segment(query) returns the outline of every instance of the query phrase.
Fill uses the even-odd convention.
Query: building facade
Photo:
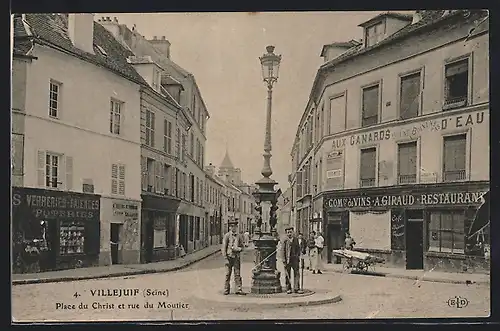
[[[140,88],[145,82],[125,60],[131,53],[114,40],[102,26],[94,22],[92,14],[27,14],[14,17],[15,33],[14,37],[15,53],[18,60],[14,61],[13,80],[15,86],[13,90],[14,135],[13,182],[16,187],[13,194],[18,202],[17,213],[13,218],[15,244],[41,242],[46,256],[41,269],[48,270],[117,263],[139,263],[140,179],[135,175],[140,169],[140,119],[139,112]]]
[[[488,15],[486,11],[459,11],[418,11],[412,16],[390,13],[380,15],[360,25],[363,30],[363,40],[326,45],[322,52],[326,62],[319,69],[292,148],[294,207],[297,211],[296,220],[302,230],[318,229],[324,234],[327,245],[324,258],[328,262],[336,262],[330,250],[342,247],[347,230],[355,238],[357,249],[384,257],[387,263],[411,269],[484,270],[489,268],[489,261],[484,256],[483,246],[489,243],[489,226],[474,238],[467,235],[477,209],[483,202],[482,195],[489,190],[489,72]]]
[[[208,241],[208,245],[221,244],[224,232],[223,223],[223,214],[226,212],[227,208],[223,201],[227,200],[224,197],[224,184],[217,176],[215,172],[215,167],[211,164],[210,164],[204,168],[206,173],[204,190],[205,208],[205,219],[208,219],[205,232],[207,235],[204,239]]]
[[[164,155],[165,159],[170,159],[171,163],[158,162],[171,167],[171,174],[164,175],[175,179],[175,194],[175,199],[169,198],[171,204],[165,212],[172,214],[175,208],[175,244],[185,252],[190,253],[206,247],[208,242],[202,239],[207,236],[205,232],[209,221],[205,219],[204,197],[203,190],[205,183],[204,160],[206,137],[206,127],[209,115],[194,76],[170,59],[170,42],[163,37],[146,40],[135,28],[129,29],[125,24],[120,24],[116,18],[103,17],[98,22],[111,32],[115,39],[130,49],[137,58],[148,58],[156,66],[150,80],[152,89],[158,89],[162,95],[167,96],[174,100],[175,112],[170,111],[171,114],[176,114],[174,122],[171,115],[173,130],[169,131],[168,123],[155,121],[155,125],[159,126],[158,137],[161,141],[171,141],[173,154],[173,158]],[[150,131],[152,117],[143,111],[144,131]],[[151,162],[151,168],[147,173],[162,173]],[[155,186],[154,190],[166,192],[164,185],[159,184]],[[170,222],[157,221],[157,233],[163,233],[163,228],[158,228],[161,224]],[[169,249],[169,253],[161,259],[169,258],[176,254],[175,250]],[[164,135],[164,125],[167,125],[167,136]],[[170,238],[169,246],[174,238]],[[147,165],[143,168],[149,169]],[[161,183],[161,179],[156,180]]]

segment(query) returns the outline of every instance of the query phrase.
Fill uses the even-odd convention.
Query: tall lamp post
[[[275,191],[274,186],[278,183],[270,178],[272,171],[270,163],[271,153],[272,148],[271,143],[271,121],[272,89],[278,78],[281,55],[274,54],[274,46],[266,46],[267,53],[259,58],[261,63],[263,79],[267,87],[267,105],[266,124],[264,148],[264,164],[261,173],[263,177],[255,184],[259,187],[253,194],[256,199],[257,223],[253,239],[256,257],[255,261],[256,265],[252,271],[252,278],[251,293],[265,294],[280,293],[282,290],[280,279],[280,273],[276,267],[276,250],[279,239],[276,229],[277,217],[277,201],[282,190]],[[262,232],[262,223],[269,223],[269,231]]]

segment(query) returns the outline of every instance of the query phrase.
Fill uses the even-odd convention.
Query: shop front
[[[180,254],[180,250],[176,241],[176,213],[179,207],[180,201],[174,198],[167,198],[146,194],[142,194],[141,222],[141,262],[146,263],[176,259]]]
[[[20,187],[12,187],[12,217],[13,273],[28,273],[44,271],[68,269],[98,265],[100,248],[99,242],[100,234],[100,195]]]
[[[324,217],[323,221],[328,251],[328,262],[338,263],[338,259],[332,259],[331,250],[342,247],[345,237],[345,233],[349,232],[356,242],[355,249],[385,258],[386,264],[412,269],[462,271],[472,271],[481,272],[489,269],[489,260],[485,258],[484,247],[489,247],[489,225],[473,236],[468,236],[469,230],[479,208],[483,202],[483,195],[489,191],[489,182],[462,182],[458,183],[425,184],[371,188],[360,190],[344,190],[324,194]]]
[[[140,263],[140,246],[141,240],[140,221],[141,203],[135,200],[115,199],[102,197],[101,202],[101,217],[100,256],[99,260],[101,265],[124,264],[135,264]]]

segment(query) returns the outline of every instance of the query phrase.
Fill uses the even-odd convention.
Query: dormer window
[[[386,26],[385,21],[380,21],[376,23],[365,28],[365,47],[369,47],[377,43],[383,39],[385,34],[385,33]]]
[[[160,82],[160,74],[158,70],[154,69],[153,72],[153,77],[152,84],[153,90],[154,88],[157,92],[159,90]]]

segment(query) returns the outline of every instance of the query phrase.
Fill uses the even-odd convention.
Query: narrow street
[[[413,280],[333,273],[327,271],[322,275],[315,275],[305,272],[304,287],[314,289],[337,289],[343,300],[339,303],[320,306],[265,310],[254,309],[243,311],[237,307],[231,309],[205,306],[193,297],[196,291],[202,291],[210,287],[222,287],[223,279],[222,257],[217,254],[180,271],[167,273],[83,281],[13,286],[13,320],[18,321],[90,321],[119,320],[188,320],[289,319],[316,319],[399,318],[482,317],[489,316],[490,307],[490,290],[488,285],[466,285],[424,282],[417,282]],[[93,297],[91,291],[98,289],[106,290],[116,288],[127,289],[136,288],[142,291],[148,288],[168,290],[168,296],[144,298],[142,293],[134,299],[130,297],[113,298],[105,297]],[[250,275],[253,256],[251,250],[244,255],[242,269],[244,286],[250,286]],[[447,301],[451,298],[456,296],[467,298],[469,305],[461,309],[449,307]],[[173,309],[158,307],[158,302],[164,302],[179,306]],[[56,309],[56,303],[70,306],[74,304],[74,309]],[[88,304],[88,309],[77,309],[80,303]],[[145,301],[153,303],[153,308],[144,308]],[[124,309],[117,309],[119,304],[124,304]],[[92,305],[101,307],[93,309]]]

